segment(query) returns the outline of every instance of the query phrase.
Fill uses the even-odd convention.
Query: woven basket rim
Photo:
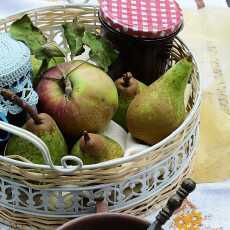
[[[29,10],[25,10],[15,13],[17,14],[12,14],[4,18],[0,18],[0,22],[4,22],[8,21],[12,18],[23,16],[25,14],[35,13],[40,12],[47,10],[58,9],[62,9],[62,10],[71,8],[74,9],[85,8],[89,8],[98,9],[98,7],[97,5],[89,4],[83,5],[85,4],[70,4],[66,5],[64,4],[62,5],[57,5],[34,8],[33,8]]]
[[[195,59],[187,45],[177,36],[176,35],[176,39],[180,41],[180,42],[189,52],[197,69],[198,87],[196,98],[196,99],[193,106],[186,117],[182,124],[167,137],[163,139],[163,140],[152,146],[140,152],[133,155],[115,159],[95,164],[88,165],[84,165],[79,169],[84,170],[90,170],[94,169],[112,167],[121,164],[127,163],[137,159],[141,157],[147,156],[149,154],[153,151],[164,145],[172,139],[183,130],[195,114],[199,108],[201,100],[202,91],[200,85],[200,81],[199,70],[196,62]],[[0,19],[0,23],[2,22],[6,22],[12,19],[12,18],[19,17],[25,14],[36,13],[38,13],[46,10],[61,9],[59,10],[72,9],[82,9],[80,8],[98,9],[97,5],[92,5],[86,4],[88,5],[76,4],[73,4],[69,5],[59,5],[51,6],[36,8],[11,15],[3,19]],[[34,168],[30,165],[39,166],[39,168],[54,170],[48,165],[31,163],[25,163],[24,161],[25,165],[28,164],[29,168]],[[21,161],[10,159],[13,164],[13,162],[20,162],[21,164]],[[8,157],[1,156],[1,158],[5,158],[9,159]],[[56,166],[59,167],[63,167],[61,166]]]

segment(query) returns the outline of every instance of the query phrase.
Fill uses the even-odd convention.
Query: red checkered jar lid
[[[115,30],[129,35],[134,37],[151,38],[159,38],[168,36],[179,30],[180,26],[182,25],[183,19],[182,11],[178,4],[175,0],[100,0],[100,15],[104,22]]]

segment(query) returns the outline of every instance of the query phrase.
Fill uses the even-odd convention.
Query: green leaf
[[[42,60],[40,60],[34,57],[36,56],[32,55],[31,58],[32,68],[33,72],[33,76],[36,76],[38,74],[42,64]]]
[[[65,57],[65,51],[60,48],[56,43],[57,42],[50,42],[45,44],[37,50],[35,52],[36,58],[40,59],[58,57]]]
[[[41,60],[37,59],[33,54],[31,57],[32,68],[33,72],[33,86],[36,87],[40,80],[41,75],[45,72],[50,68],[56,66],[56,64],[64,63],[65,61],[66,60],[62,57],[55,57],[51,59],[45,59]]]
[[[62,57],[55,57],[51,59],[48,64],[48,69],[53,67],[57,65],[58,64],[64,63],[65,61],[66,60]]]
[[[30,49],[32,54],[35,54],[36,50],[40,49],[40,47],[47,43],[47,39],[46,38],[38,28],[34,26],[28,15],[24,15],[23,17],[15,21],[10,27],[10,33],[13,38],[20,41],[24,42]]]
[[[89,54],[91,59],[95,61],[99,66],[100,67],[106,72],[108,71],[108,67],[118,58],[118,52],[115,50],[113,48],[110,42],[107,40],[101,37],[89,32],[85,32],[82,40],[84,44],[90,47],[90,49],[91,49]]]
[[[85,51],[84,50],[82,39],[84,34],[85,28],[82,24],[78,22],[77,18],[73,20],[73,22],[63,24],[64,34],[65,37],[69,46],[71,53],[71,57],[73,57],[81,54]]]
[[[41,77],[42,72],[46,71],[48,68],[48,63],[47,59],[40,60],[35,57],[35,55],[32,55],[31,58],[32,68],[33,72],[33,76],[32,83],[33,81],[33,86],[36,87],[40,80],[40,75]]]

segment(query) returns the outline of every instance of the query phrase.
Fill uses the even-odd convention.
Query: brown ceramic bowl
[[[66,223],[57,229],[58,230],[111,230],[146,230],[150,223],[144,220],[130,215],[114,213],[97,213],[99,214],[94,214],[72,220]]]

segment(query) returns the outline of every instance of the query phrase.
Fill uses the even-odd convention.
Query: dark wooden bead
[[[156,217],[156,219],[153,224],[149,226],[148,230],[161,230],[161,228],[171,217],[175,211],[176,210],[180,207],[187,196],[195,189],[196,185],[196,184],[193,180],[189,179],[185,179],[182,183],[176,194],[171,197],[168,201],[166,205],[159,213]]]
[[[172,212],[173,212],[179,208],[180,208],[181,204],[182,204],[183,200],[178,194],[176,194],[172,196],[168,201],[167,205],[171,213]]]
[[[190,193],[195,190],[196,186],[196,184],[192,179],[188,178],[186,179],[182,182],[181,187],[187,191],[189,193]]]
[[[189,179],[185,179],[182,183],[180,188],[178,189],[177,194],[180,195],[184,200],[193,190],[194,192],[195,186],[196,188],[196,183],[191,179],[187,178]]]

